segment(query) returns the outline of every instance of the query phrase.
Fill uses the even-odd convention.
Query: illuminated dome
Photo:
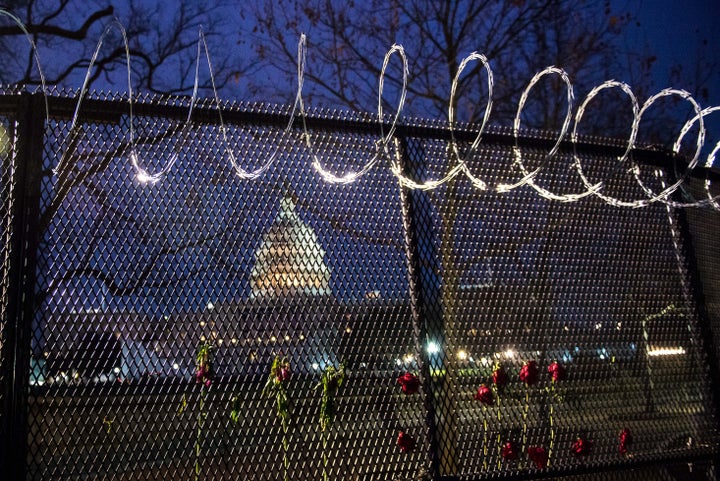
[[[315,232],[300,220],[295,211],[295,205],[291,198],[285,197],[281,202],[280,211],[255,254],[255,264],[251,272],[251,297],[275,297],[299,295],[330,295],[330,272],[324,261],[324,250],[320,247]]]

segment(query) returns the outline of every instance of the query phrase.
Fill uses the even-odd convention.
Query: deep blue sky
[[[720,16],[720,0],[690,0],[686,1],[670,0],[613,0],[613,8],[620,12],[625,11],[635,15],[639,23],[628,27],[623,37],[627,53],[639,53],[645,48],[657,56],[655,68],[660,88],[667,87],[685,88],[681,85],[663,85],[662,82],[667,81],[667,72],[673,64],[690,62],[702,49],[704,40],[708,43],[705,52],[714,56],[710,61],[720,63],[718,48],[720,44],[720,29],[718,23]],[[720,105],[720,73],[716,73],[712,85],[718,85],[711,93],[712,105]],[[695,68],[691,63],[687,68]]]

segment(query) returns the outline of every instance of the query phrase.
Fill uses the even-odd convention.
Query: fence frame
[[[49,96],[38,93],[0,95],[0,113],[15,119],[16,148],[11,155],[10,191],[5,202],[10,204],[10,219],[6,220],[9,251],[7,262],[8,290],[7,308],[2,317],[2,387],[0,454],[0,470],[10,481],[23,481],[27,478],[29,369],[36,283],[43,170],[43,149],[47,118],[71,119],[77,102],[76,98]],[[425,288],[420,272],[420,257],[417,226],[426,221],[419,203],[420,192],[399,186],[411,307],[418,353],[426,353],[420,344],[428,335],[428,301],[423,295]],[[720,401],[720,372],[712,330],[703,301],[703,290],[686,217],[680,208],[680,235],[690,277],[690,294],[697,305],[703,346],[714,403]],[[459,129],[451,133],[446,127],[410,123],[397,126],[395,135],[399,142],[399,161],[403,169],[413,168],[413,160],[404,152],[408,136],[444,139],[472,140],[476,134],[468,129]],[[368,133],[377,132],[378,123],[375,119],[337,118],[322,113],[308,116],[305,121],[309,128]],[[128,111],[128,101],[84,99],[79,119],[115,123]],[[425,399],[426,429],[430,443],[429,462],[431,479],[449,481],[457,477],[441,475],[436,406],[432,394]],[[515,479],[544,479],[570,474],[576,475],[624,470],[656,464],[658,460],[625,460],[614,465],[573,467],[572,473],[549,470],[518,475]],[[285,126],[291,118],[286,110],[265,113],[232,109],[221,114],[227,123]],[[133,102],[133,114],[178,119],[187,117],[187,107],[180,105],[153,105]],[[668,153],[647,149],[635,149],[632,154],[637,161],[652,166],[686,165],[682,159]],[[715,477],[720,477],[720,450],[704,455],[667,456],[663,463],[713,462]],[[624,150],[623,145],[608,145],[601,142],[583,140],[577,143],[578,150],[585,153],[600,152],[620,155]],[[193,123],[218,123],[218,111],[215,105],[197,105],[193,112]],[[542,135],[521,137],[518,142],[521,147],[550,148],[556,140]],[[508,130],[483,134],[486,141],[511,147],[516,144],[516,137]],[[426,392],[432,392],[428,359],[426,355],[418,360]],[[720,170],[698,167],[690,175],[720,182]],[[716,418],[716,431],[720,433],[720,420]],[[563,147],[571,144],[566,140]]]

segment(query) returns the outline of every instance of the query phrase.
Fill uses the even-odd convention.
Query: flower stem
[[[548,457],[547,466],[549,467],[551,462],[553,451],[555,434],[553,417],[554,411],[555,384],[553,380],[553,384],[551,386],[551,391],[552,395],[549,401],[549,407],[548,412],[550,431],[550,436],[548,452]]]
[[[327,444],[327,434],[325,430],[322,430],[322,443],[323,465],[323,480],[328,481],[327,467],[328,463]]]
[[[484,428],[483,439],[483,470],[487,472],[488,466],[487,460],[488,452],[488,432],[487,411],[487,407],[483,405],[483,424]]]
[[[197,429],[195,447],[194,481],[198,481],[200,477],[201,469],[202,442],[204,421],[205,420],[204,409],[204,404],[206,393],[205,386],[202,386],[200,391],[199,402],[199,410],[197,420]]]
[[[550,461],[552,458],[553,447],[555,444],[555,427],[553,424],[553,410],[555,409],[551,400],[550,402],[550,406],[548,409],[548,416],[550,423],[550,446],[548,449],[548,468],[550,465]]]
[[[529,409],[529,388],[526,388],[525,395],[525,403],[523,415],[523,426],[522,443],[522,447],[521,452],[525,452],[527,445],[527,428]]]
[[[288,429],[287,423],[284,419],[282,423],[283,429],[283,437],[282,441],[283,447],[283,459],[284,477],[284,481],[289,481],[289,457],[288,459],[289,441],[287,437]]]
[[[498,469],[502,469],[502,455],[501,457],[502,449],[502,436],[501,413],[500,398],[498,395],[496,405],[497,403],[497,422],[498,420],[497,443],[498,451],[497,456],[498,462],[497,461]]]

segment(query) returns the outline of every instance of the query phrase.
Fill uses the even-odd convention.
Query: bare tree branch
[[[106,8],[95,12],[87,18],[81,27],[75,30],[71,30],[45,23],[35,24],[30,23],[25,25],[28,32],[34,35],[48,35],[71,40],[84,40],[87,36],[89,29],[98,21],[103,18],[114,15],[114,7],[110,6]],[[21,35],[25,35],[25,32],[17,25],[0,27],[0,36]],[[51,19],[59,14],[59,11],[67,2],[60,5],[59,9],[45,20]]]

